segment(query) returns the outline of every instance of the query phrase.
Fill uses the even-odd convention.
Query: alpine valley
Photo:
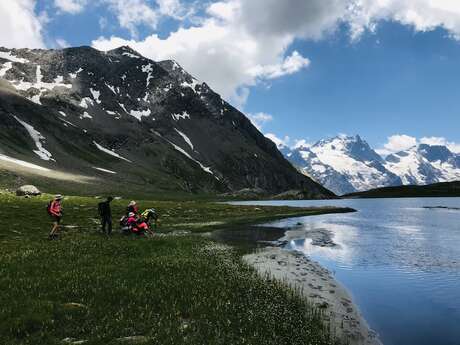
[[[301,191],[302,196],[312,198],[327,198],[335,195],[298,171],[286,160],[273,143],[262,135],[242,113],[226,102],[205,83],[195,79],[174,61],[154,62],[126,46],[105,52],[88,47],[71,48],[60,50],[0,49],[0,166],[3,178],[45,184],[54,185],[60,181],[67,181],[80,191],[84,186],[93,193],[105,186],[112,185],[120,189],[155,192],[208,193],[232,193],[243,190],[254,190],[269,194],[276,194],[294,190]]]
[[[454,153],[447,146],[420,144],[412,147],[407,150],[399,152],[383,157],[370,147],[368,143],[359,136],[349,136],[341,135],[333,138],[322,140],[313,145],[291,148],[284,146],[279,147],[282,152],[299,171],[321,183],[327,188],[340,195],[382,187],[406,185],[423,185],[460,180],[460,154]]]

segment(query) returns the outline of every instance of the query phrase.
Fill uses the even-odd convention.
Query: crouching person
[[[153,229],[157,229],[159,225],[159,218],[157,213],[155,209],[151,208],[144,211],[141,215],[141,216],[147,224],[149,228],[151,228],[153,224]]]
[[[143,217],[140,217],[137,221],[135,229],[134,228],[133,232],[140,236],[142,236],[146,234],[152,235],[151,236],[155,234],[150,230],[150,228],[148,224]]]

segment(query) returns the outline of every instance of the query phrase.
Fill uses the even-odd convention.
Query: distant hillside
[[[413,185],[389,187],[374,189],[368,191],[348,194],[343,196],[345,198],[388,198],[392,197],[396,198],[403,197],[460,197],[460,181],[455,181],[453,182],[449,182],[439,183],[421,186]]]

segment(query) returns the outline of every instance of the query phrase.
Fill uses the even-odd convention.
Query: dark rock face
[[[443,163],[448,161],[454,157],[453,153],[446,147],[444,146],[438,145],[434,145],[420,144],[418,148],[418,152],[430,162],[432,162],[439,161]]]
[[[226,102],[205,83],[199,82],[173,61],[155,62],[145,58],[127,46],[103,53],[88,46],[61,50],[10,50],[0,47],[0,154],[35,164],[44,168],[97,177],[108,182],[118,183],[125,181],[153,186],[159,190],[179,190],[191,192],[221,193],[249,188],[259,188],[271,193],[278,193],[293,189],[307,190],[312,197],[329,197],[334,195],[307,177],[300,174],[284,158],[273,143],[262,135],[243,114]]]

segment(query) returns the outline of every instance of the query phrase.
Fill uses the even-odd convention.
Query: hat
[[[132,206],[136,205],[136,201],[129,201],[131,202],[127,205]]]
[[[55,197],[56,200],[61,200],[63,198],[61,194],[56,194]]]
[[[134,217],[135,215],[135,213],[131,212],[127,215],[130,217]]]

